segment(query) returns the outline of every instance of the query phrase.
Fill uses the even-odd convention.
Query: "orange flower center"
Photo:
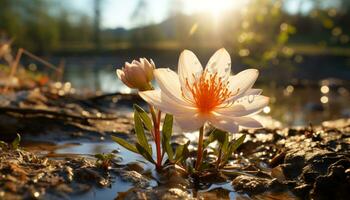
[[[193,98],[195,104],[199,112],[205,114],[209,113],[219,106],[223,104],[226,100],[234,95],[232,91],[230,91],[228,86],[230,81],[225,81],[220,77],[217,76],[217,73],[213,74],[207,73],[206,69],[198,78],[193,74],[194,81],[191,85],[186,78],[186,87],[190,92]],[[182,95],[186,98],[184,94]]]

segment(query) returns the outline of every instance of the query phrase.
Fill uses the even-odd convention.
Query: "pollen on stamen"
[[[196,106],[199,112],[204,113],[208,113],[225,102],[226,100],[235,95],[232,91],[230,91],[228,87],[230,82],[224,81],[220,76],[219,78],[217,73],[212,74],[210,73],[208,74],[206,70],[197,78],[193,73],[193,77],[194,81],[191,85],[188,79],[186,79],[186,87],[190,92],[193,98],[193,102]],[[183,94],[184,98],[188,98]]]

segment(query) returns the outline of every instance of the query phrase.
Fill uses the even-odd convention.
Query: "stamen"
[[[226,100],[233,96],[238,95],[239,89],[235,92],[230,91],[228,87],[229,87],[229,82],[222,79],[222,77],[218,77],[218,73],[217,72],[213,74],[209,73],[205,70],[200,77],[196,77],[193,73],[192,75],[194,80],[192,84],[190,84],[189,80],[186,78],[185,86],[191,94],[193,98],[194,102],[193,102],[197,107],[198,111],[202,113],[208,113],[212,111],[219,106],[226,106],[230,105],[230,101],[226,103],[228,104],[224,104]],[[182,90],[183,97],[188,100],[191,101],[184,93]]]

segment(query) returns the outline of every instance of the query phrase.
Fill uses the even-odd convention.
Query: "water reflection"
[[[122,155],[123,161],[122,159],[121,164],[126,164],[138,160],[142,162],[143,164],[144,160],[140,155],[127,150],[114,142],[105,142],[101,143],[82,143],[67,145],[67,143],[62,143],[62,148],[58,148],[55,152],[57,154],[81,154],[83,153],[88,155],[92,155],[104,153],[109,153],[116,150],[119,152],[118,155]],[[60,147],[60,144],[58,144],[58,147]]]
[[[325,85],[325,82],[321,82],[321,85],[314,85],[310,84],[302,85],[288,85],[283,88],[263,86],[264,94],[276,100],[270,104],[270,111],[268,108],[264,108],[263,113],[272,115],[272,117],[281,121],[286,125],[306,125],[310,123],[314,124],[318,124],[323,121],[326,120],[349,117],[350,111],[349,113],[348,103],[350,99],[345,85]]]

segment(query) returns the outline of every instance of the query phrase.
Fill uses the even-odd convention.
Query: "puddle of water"
[[[139,155],[129,151],[114,142],[102,142],[96,143],[90,142],[92,143],[83,142],[85,143],[57,143],[58,147],[53,153],[60,155],[60,154],[64,155],[68,154],[85,155],[90,155],[92,156],[96,154],[107,153],[112,153],[110,152],[117,150],[118,152],[117,156],[119,154],[122,158],[121,164],[126,164],[128,163],[137,161],[143,163],[145,162],[143,158]]]
[[[92,187],[92,189],[86,193],[79,195],[72,196],[72,199],[77,200],[88,200],[115,199],[118,195],[119,192],[125,192],[133,187],[134,187],[132,183],[123,181],[120,177],[117,176],[113,181],[113,182],[110,188],[100,188]]]
[[[116,150],[119,152],[116,154],[122,157],[121,164],[127,164],[133,162],[137,162],[143,166],[145,170],[152,170],[154,173],[154,167],[143,159],[140,155],[131,152],[113,142],[84,142],[80,143],[64,142],[58,144],[42,142],[27,142],[23,144],[25,149],[36,152],[45,152],[54,156],[63,158],[71,156],[92,156],[99,153],[109,153]],[[110,188],[102,188],[94,187],[89,191],[83,194],[70,196],[75,200],[115,199],[118,195],[119,192],[125,192],[134,187],[133,183],[124,181],[120,177],[116,176],[113,180]],[[207,189],[203,189],[196,192],[192,189],[189,190],[193,197],[204,199],[218,199],[216,198],[225,199],[252,199],[246,194],[241,194],[234,191],[231,181],[220,183],[215,183],[209,186]],[[278,199],[281,197],[288,199],[293,199],[294,196],[289,192],[286,192],[277,194],[268,193],[257,196],[257,199]],[[157,182],[154,180],[150,182],[152,187],[157,186]],[[152,145],[154,149],[156,147]]]
[[[119,152],[116,154],[122,157],[120,164],[125,164],[133,162],[137,162],[143,166],[145,170],[149,169],[153,169],[153,166],[149,164],[139,155],[129,151],[114,142],[88,142],[78,143],[64,142],[55,144],[55,143],[36,141],[29,141],[22,144],[24,149],[37,153],[44,154],[48,155],[48,157],[60,158],[64,158],[74,156],[89,156],[91,157],[96,154],[103,153],[109,153],[116,150]],[[124,181],[117,175],[113,180],[110,188],[104,188],[92,187],[90,191],[87,192],[80,195],[76,195],[72,196],[72,199],[77,200],[86,200],[109,199],[115,199],[118,195],[119,192],[125,192],[133,187],[134,187],[133,183]],[[157,183],[155,181],[151,181],[151,185],[156,186]]]

